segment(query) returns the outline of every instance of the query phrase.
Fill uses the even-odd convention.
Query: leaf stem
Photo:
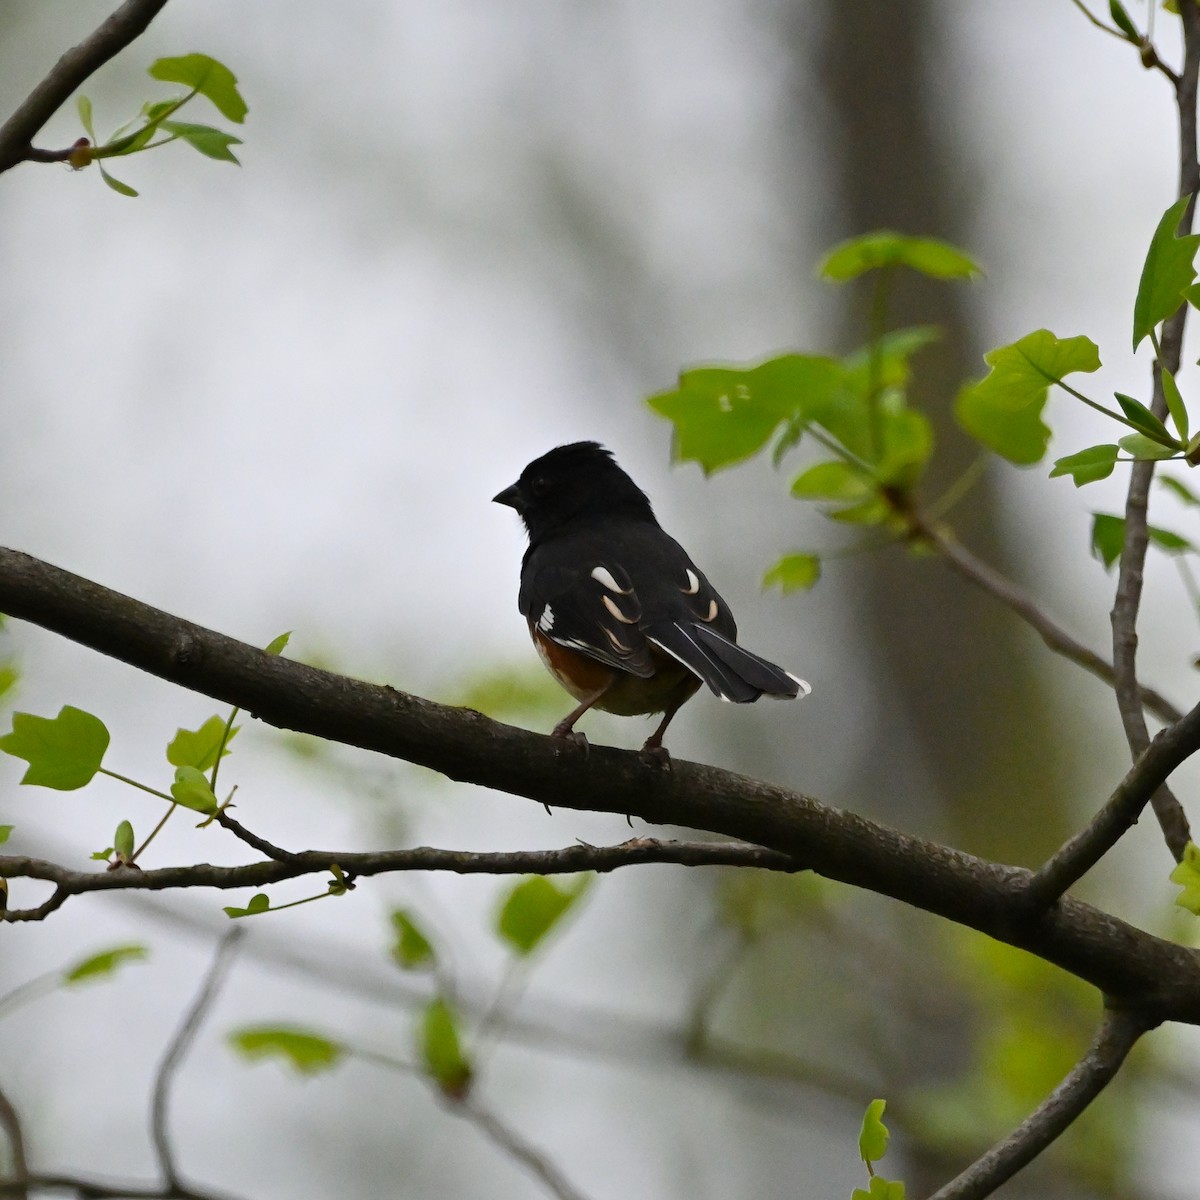
[[[171,805],[140,846],[136,848],[128,863],[132,866],[162,829],[179,806],[173,799]]]
[[[172,796],[133,779],[103,767],[98,767],[98,773],[112,778],[164,800],[173,806],[176,802]]]

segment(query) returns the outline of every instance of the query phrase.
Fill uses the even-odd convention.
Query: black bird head
[[[555,448],[526,466],[516,483],[500,492],[493,500],[516,510],[524,522],[532,542],[539,541],[581,520],[600,517],[644,521],[657,524],[648,498],[616,463],[611,453],[596,442],[578,442]]]

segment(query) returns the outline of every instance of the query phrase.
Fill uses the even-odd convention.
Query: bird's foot
[[[640,757],[649,764],[665,771],[670,771],[672,763],[670,752],[659,741],[652,737],[644,745],[640,753]]]
[[[590,745],[585,735],[580,731],[559,725],[551,732],[551,737],[559,741],[581,749],[586,758],[590,749]]]

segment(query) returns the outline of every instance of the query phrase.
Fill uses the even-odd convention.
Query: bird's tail
[[[693,623],[685,625],[672,622],[653,625],[644,631],[649,640],[676,659],[696,675],[721,699],[738,703],[754,702],[763,694],[786,699],[806,695],[811,691],[809,684],[763,658],[729,640],[709,627]]]

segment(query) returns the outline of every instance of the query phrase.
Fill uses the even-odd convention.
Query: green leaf
[[[149,69],[149,74],[159,81],[180,83],[208,98],[226,118],[241,124],[249,110],[238,90],[236,78],[229,69],[215,59],[201,53],[193,53],[180,57],[162,58],[153,63]]]
[[[101,719],[72,706],[64,706],[55,718],[45,718],[25,713],[14,713],[12,732],[0,738],[0,749],[31,764],[22,779],[22,784],[43,786],[59,790],[75,790],[88,784],[100,768],[109,740],[109,734]]]
[[[157,125],[146,125],[131,133],[121,138],[115,137],[103,146],[97,147],[93,155],[95,159],[127,156],[139,152],[153,139],[157,131]]]
[[[932,426],[924,414],[899,404],[891,405],[886,397],[879,414],[880,445],[877,460],[876,472],[881,482],[894,488],[910,489],[917,483],[932,452],[934,443]]]
[[[259,915],[270,911],[270,897],[265,893],[256,893],[245,908],[241,908],[234,906],[225,906],[223,910],[230,919],[238,919],[250,916]]]
[[[470,1087],[471,1067],[463,1053],[455,1015],[444,999],[438,996],[426,1008],[421,1021],[418,1037],[418,1050],[420,1058],[432,1078],[444,1094],[452,1098],[463,1098]]]
[[[161,127],[189,144],[199,152],[213,159],[231,162],[240,166],[239,161],[228,147],[242,144],[242,139],[215,128],[197,124],[169,121],[163,121]]]
[[[1172,437],[1163,422],[1150,411],[1144,404],[1132,397],[1115,391],[1115,396],[1130,424],[1151,440],[1170,447],[1174,450],[1183,450],[1177,439]]]
[[[137,197],[138,193],[135,189],[111,176],[98,161],[97,166],[104,181],[109,188],[122,195],[129,197]]]
[[[1178,499],[1188,506],[1200,506],[1200,498],[1180,480],[1168,475],[1159,474],[1155,477],[1157,482],[1175,494]]]
[[[1161,378],[1164,396],[1169,414],[1179,434],[1180,441],[1187,443],[1189,436],[1189,420],[1186,406],[1174,376],[1167,369],[1161,368]]]
[[[1115,444],[1104,444],[1090,447],[1075,454],[1056,460],[1049,477],[1071,476],[1076,487],[1109,477],[1114,469],[1120,448]]]
[[[115,849],[111,846],[105,849],[92,852],[89,856],[90,860],[99,861],[110,861]]]
[[[886,524],[894,515],[888,503],[879,497],[874,497],[862,503],[828,513],[831,519],[847,524],[874,525]]]
[[[855,1189],[852,1194],[852,1200],[905,1200],[905,1188],[903,1183],[898,1181],[889,1181],[877,1175],[871,1177],[868,1190]]]
[[[879,1161],[885,1156],[889,1138],[889,1132],[882,1119],[886,1106],[886,1100],[877,1098],[871,1101],[864,1115],[859,1136],[859,1153],[863,1161],[869,1164]]]
[[[94,144],[98,142],[93,125],[93,109],[91,101],[86,95],[80,94],[77,98],[76,103],[77,109],[82,125],[90,140]]]
[[[177,767],[190,766],[201,772],[209,770],[216,763],[219,750],[222,758],[229,754],[229,744],[240,728],[236,725],[230,729],[228,738],[225,738],[226,719],[215,715],[207,719],[197,730],[186,730],[180,727],[166,750],[166,756],[169,763]]]
[[[248,1060],[280,1059],[301,1074],[310,1075],[334,1068],[345,1057],[346,1047],[309,1030],[285,1027],[247,1027],[232,1033],[229,1040],[235,1049]]]
[[[276,656],[281,655],[283,651],[287,646],[293,631],[288,631],[279,635],[275,638],[264,648],[264,652],[270,655]]]
[[[1200,239],[1198,234],[1176,235],[1191,197],[1182,197],[1167,209],[1155,230],[1144,264],[1134,308],[1133,347],[1135,351],[1141,342],[1161,322],[1172,316],[1183,301],[1185,292],[1196,278],[1196,272],[1193,262]]]
[[[674,424],[673,452],[676,459],[697,462],[707,474],[760,452],[779,425],[801,413],[810,403],[840,386],[841,366],[833,359],[814,356],[786,355],[752,367],[702,367],[683,372],[677,389],[656,394],[647,401],[650,408]]]
[[[790,494],[795,498],[809,500],[828,500],[846,503],[856,503],[875,495],[879,486],[860,469],[840,460],[818,463],[805,471],[793,481]]]
[[[531,876],[520,881],[509,889],[498,914],[496,928],[499,935],[520,955],[529,955],[586,891],[593,878],[590,874],[580,876],[572,887],[561,887],[545,876]]]
[[[1099,557],[1107,570],[1119,559],[1124,546],[1126,525],[1125,518],[1113,514],[1093,513],[1092,548],[1094,556]],[[1197,553],[1197,547],[1186,538],[1172,531],[1156,526],[1147,526],[1148,541],[1168,554]]]
[[[820,558],[812,554],[795,553],[782,556],[765,574],[763,580],[763,588],[778,585],[785,594],[794,591],[811,589],[819,580],[821,568]]]
[[[1190,540],[1172,531],[1149,525],[1147,532],[1150,543],[1158,547],[1168,554],[1179,553],[1195,553],[1198,549]]]
[[[171,794],[176,803],[193,811],[208,815],[216,812],[219,806],[215,796],[207,780],[201,771],[193,766],[186,765],[176,768],[175,779],[170,788]]]
[[[992,369],[986,377],[962,389],[956,403],[956,416],[969,435],[1016,464],[1028,465],[1039,461],[1044,455],[1050,432],[1040,418],[1050,385],[1075,372],[1094,372],[1101,366],[1096,344],[1082,336],[1060,339],[1044,328],[1028,335],[1014,343],[988,352],[984,357]]]
[[[1130,41],[1140,45],[1142,38],[1120,0],[1109,0],[1110,14],[1114,23],[1126,36]]]
[[[872,270],[905,266],[931,277],[939,279],[971,279],[983,273],[980,266],[962,251],[946,242],[930,238],[914,237],[882,229],[851,239],[836,246],[818,266],[818,275],[832,281],[846,281]]]
[[[121,861],[128,861],[133,855],[135,847],[135,840],[133,826],[128,820],[122,820],[117,828],[114,837],[113,850]]]
[[[1182,449],[1177,445],[1172,447],[1163,445],[1139,433],[1133,433],[1119,439],[1119,446],[1133,458],[1144,460],[1148,459],[1157,460],[1169,459],[1182,454]]]
[[[64,972],[62,982],[68,985],[109,975],[126,963],[145,960],[148,956],[148,949],[142,944],[124,944],[89,956]]]
[[[1119,559],[1123,549],[1125,537],[1125,522],[1124,518],[1109,514],[1093,513],[1093,519],[1091,541],[1093,555],[1101,560],[1107,570]]]
[[[418,970],[432,968],[436,962],[436,953],[433,945],[413,920],[408,910],[402,909],[394,909],[390,917],[394,932],[394,937],[391,953],[394,960],[406,970]]]
[[[940,329],[934,326],[912,326],[889,331],[876,341],[845,356],[842,360],[842,365],[855,384],[864,389],[871,383],[879,389],[904,389],[910,381],[912,372],[912,358],[923,348],[939,340],[942,335]]]
[[[6,843],[14,827],[12,824],[0,824],[0,844]]]
[[[1169,877],[1171,882],[1180,885],[1183,890],[1175,899],[1175,904],[1186,909],[1196,915],[1200,916],[1200,847],[1189,841],[1185,848],[1183,857],[1171,872]]]

